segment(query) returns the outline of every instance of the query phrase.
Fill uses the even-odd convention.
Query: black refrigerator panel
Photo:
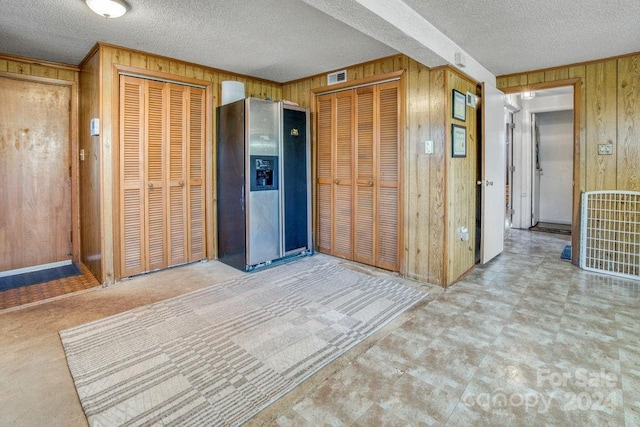
[[[284,252],[288,255],[305,251],[309,251],[312,247],[310,227],[311,223],[310,155],[308,119],[308,110],[284,105],[283,110],[283,155],[284,231]]]
[[[245,188],[245,100],[240,100],[217,108],[217,204],[218,240],[218,256],[219,260],[238,269],[245,270],[246,262],[246,237]]]

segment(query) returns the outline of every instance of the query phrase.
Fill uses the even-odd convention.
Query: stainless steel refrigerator
[[[309,114],[307,109],[254,98],[248,98],[217,107],[217,196],[218,260],[235,267],[247,271],[290,257],[312,254],[311,209]]]

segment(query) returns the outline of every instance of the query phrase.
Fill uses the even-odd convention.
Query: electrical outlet
[[[598,147],[598,155],[612,155],[613,153],[613,144],[599,144]]]

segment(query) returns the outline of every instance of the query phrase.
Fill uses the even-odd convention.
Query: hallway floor
[[[346,262],[359,270],[382,275],[425,290],[430,296],[332,363],[250,421],[248,425],[365,425],[553,425],[640,426],[640,283],[586,272],[560,259],[560,253],[569,240],[568,236],[513,230],[508,233],[504,253],[485,266],[476,268],[460,282],[445,290]],[[205,262],[134,278],[106,288],[99,288],[36,305],[0,313],[0,426],[82,426],[87,424],[72,381],[57,331],[217,283],[244,273],[217,262]]]

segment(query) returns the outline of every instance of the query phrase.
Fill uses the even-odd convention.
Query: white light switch
[[[429,141],[425,141],[425,154],[433,154],[434,152],[434,141],[428,140]]]
[[[100,133],[100,129],[99,118],[92,118],[90,121],[90,135],[93,136],[98,136]]]

